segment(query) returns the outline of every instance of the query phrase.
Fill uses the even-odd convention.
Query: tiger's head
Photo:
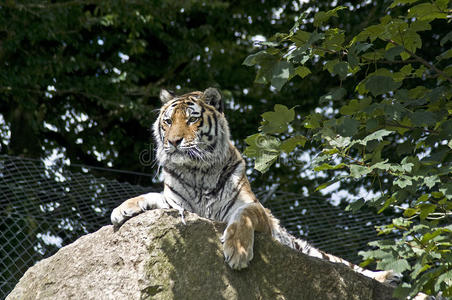
[[[178,96],[174,95],[166,90],[160,91],[160,98],[163,104],[158,117],[153,127],[154,135],[157,145],[157,158],[161,166],[171,162],[177,165],[191,164],[202,165],[206,166],[211,165],[224,157],[229,147],[229,130],[228,125],[223,113],[223,105],[220,93],[214,88],[209,88],[203,92],[197,91]]]

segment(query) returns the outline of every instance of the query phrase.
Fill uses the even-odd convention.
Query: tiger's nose
[[[175,147],[177,147],[182,142],[183,138],[182,138],[176,137],[178,138],[168,139],[168,141]]]

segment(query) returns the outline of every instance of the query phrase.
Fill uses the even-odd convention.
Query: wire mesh
[[[357,253],[361,250],[369,250],[367,243],[377,239],[375,227],[385,224],[391,223],[392,218],[388,216],[378,215],[372,212],[361,211],[356,213],[346,212],[341,208],[332,204],[323,197],[304,197],[294,193],[280,192],[276,192],[269,197],[263,204],[270,209],[275,216],[280,220],[282,225],[293,235],[308,241],[317,248],[348,260],[349,261],[358,264],[361,260]],[[391,235],[384,238],[395,238],[395,236]]]
[[[67,168],[55,165],[48,165],[38,160],[0,155],[0,298],[4,298],[11,291],[27,269],[41,259],[52,255],[60,248],[72,242],[82,235],[92,232],[109,223],[109,217],[111,210],[124,200],[134,196],[152,191],[152,189],[97,177],[88,173],[78,172],[71,172]],[[264,205],[271,209],[273,213],[290,232],[309,241],[319,248],[358,263],[357,251],[367,248],[366,243],[376,238],[374,226],[388,221],[384,218],[370,213],[348,214],[338,207],[329,204],[324,198],[303,197],[296,194],[278,192],[274,193],[262,192],[257,194],[265,201]]]
[[[46,166],[42,161],[6,156],[0,156],[0,288],[0,298],[3,299],[12,289],[27,269],[39,260],[55,253],[59,248],[72,242],[82,235],[92,232],[109,223],[109,215],[112,209],[125,199],[151,191],[151,189],[96,177],[89,174],[71,172],[55,165]]]

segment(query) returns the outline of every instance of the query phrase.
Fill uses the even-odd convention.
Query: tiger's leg
[[[271,234],[272,226],[272,221],[267,212],[260,203],[256,202],[254,203],[244,204],[237,209],[232,215],[222,237],[222,241],[224,244],[224,252],[225,260],[231,268],[239,270],[247,267],[253,256],[254,232],[255,230]]]
[[[164,200],[162,193],[148,193],[129,199],[125,201],[113,210],[111,216],[111,221],[114,226],[118,227],[122,224],[128,219],[134,216],[147,210],[159,208],[169,208],[168,204]]]

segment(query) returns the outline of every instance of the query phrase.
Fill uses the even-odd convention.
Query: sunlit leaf
[[[306,137],[299,135],[296,136],[293,136],[283,141],[280,146],[280,149],[285,152],[288,153],[292,152],[297,146],[305,147],[304,146],[307,140]]]
[[[274,111],[266,112],[262,114],[263,121],[260,130],[265,133],[282,133],[286,131],[289,123],[293,120],[295,116],[295,112],[294,108],[289,109],[285,106],[277,103],[274,107]]]
[[[294,69],[291,63],[290,63],[286,61],[279,61],[279,62],[275,64],[272,70],[272,74],[271,85],[275,87],[279,91],[289,79],[292,75],[294,73]]]

